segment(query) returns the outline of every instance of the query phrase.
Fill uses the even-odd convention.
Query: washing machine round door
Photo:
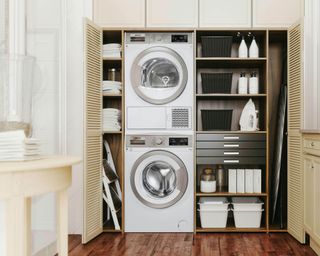
[[[131,171],[131,187],[138,200],[148,207],[157,208],[166,208],[171,206],[178,202],[186,191],[188,183],[188,174],[185,166],[181,160],[175,155],[169,152],[161,150],[155,150],[144,154],[135,162]]]
[[[168,103],[176,99],[182,93],[186,86],[188,78],[188,71],[185,63],[181,56],[171,49],[166,47],[150,47],[139,54],[133,63],[131,70],[131,80],[133,89],[138,96],[144,100],[152,104],[157,104],[159,105]]]

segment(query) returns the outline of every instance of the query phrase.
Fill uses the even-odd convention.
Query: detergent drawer
[[[207,149],[198,149],[197,148],[196,153],[198,157],[265,157],[266,155],[266,150],[262,149],[239,149],[241,150],[235,149],[211,149],[205,148]]]
[[[203,134],[197,134],[196,139],[198,141],[225,141],[227,142],[232,141],[230,142],[239,141],[265,141],[266,139],[266,134],[235,134],[237,133],[233,134],[211,133],[207,133]]]
[[[240,164],[238,165],[247,164],[253,164],[255,165],[266,164],[266,158],[264,157],[210,157],[198,157],[197,155],[197,164],[205,165],[208,164]]]
[[[196,144],[197,149],[244,149],[265,149],[266,147],[266,142],[264,141],[256,141],[234,142],[214,141],[197,141]]]

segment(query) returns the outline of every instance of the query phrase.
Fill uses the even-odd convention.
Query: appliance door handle
[[[239,152],[224,152],[224,155],[239,155]]]
[[[239,144],[224,144],[224,148],[239,148]]]
[[[239,160],[238,159],[235,159],[231,160],[223,160],[224,163],[239,163]]]
[[[239,137],[237,136],[224,136],[224,140],[239,140]]]

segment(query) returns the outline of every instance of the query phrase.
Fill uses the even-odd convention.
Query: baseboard
[[[320,255],[320,245],[318,245],[310,236],[310,247],[315,251],[317,255]]]
[[[53,242],[39,251],[33,254],[32,256],[39,256],[56,255],[57,253],[57,242],[55,241]]]

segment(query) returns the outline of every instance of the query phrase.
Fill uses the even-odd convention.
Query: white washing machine
[[[125,82],[126,132],[143,131],[188,130],[192,130],[192,119],[194,83],[194,62],[193,33],[164,33],[160,32],[140,33],[128,33],[125,34]]]
[[[192,136],[176,135],[169,136],[155,135],[126,135],[125,168],[125,232],[193,232],[194,214],[194,198],[193,159]]]

